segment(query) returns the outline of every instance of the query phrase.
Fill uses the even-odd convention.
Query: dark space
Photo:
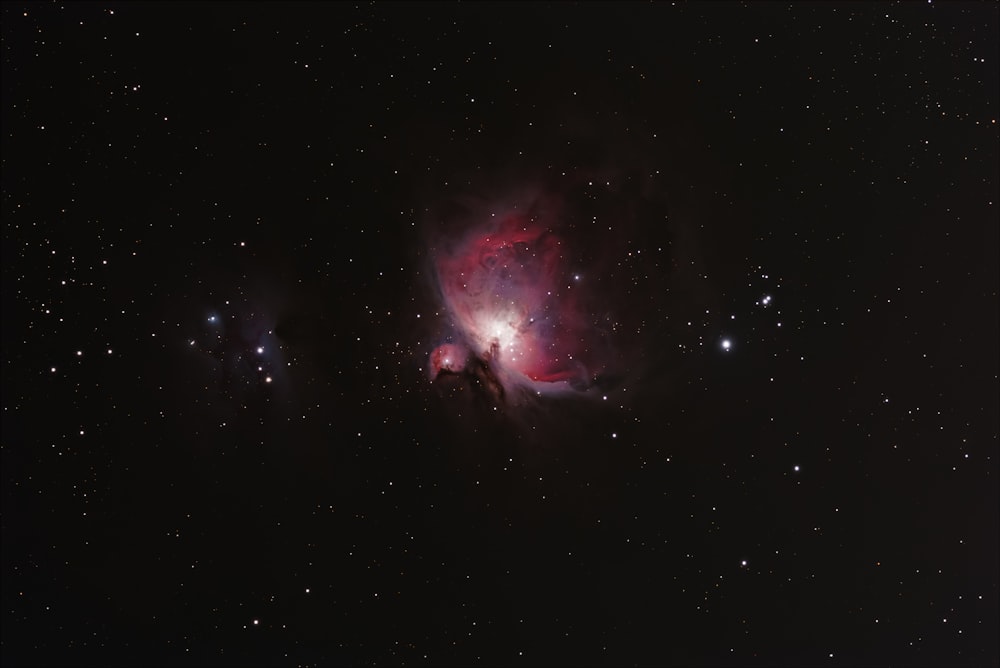
[[[998,6],[988,3],[4,3],[2,7],[2,664],[7,665],[996,665],[998,661],[1000,270],[998,266]]]

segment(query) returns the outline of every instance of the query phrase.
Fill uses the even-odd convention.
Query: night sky
[[[997,665],[998,650],[998,339],[998,9],[996,3],[590,4],[109,4],[4,2],[2,12],[2,661],[4,665],[674,665]]]

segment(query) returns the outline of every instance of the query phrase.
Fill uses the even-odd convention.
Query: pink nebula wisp
[[[439,252],[434,258],[439,290],[454,326],[456,343],[443,344],[431,354],[431,379],[443,372],[457,373],[484,368],[503,390],[514,384],[539,392],[562,389],[583,389],[588,383],[588,370],[584,363],[588,350],[588,331],[576,295],[579,290],[579,277],[567,273],[564,243],[554,232],[523,215],[514,213],[471,233],[448,251]]]

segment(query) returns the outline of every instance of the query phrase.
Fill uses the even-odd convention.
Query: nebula
[[[429,372],[432,380],[444,374],[471,375],[501,398],[514,386],[538,394],[561,391],[583,392],[593,383],[595,370],[588,363],[593,351],[594,335],[577,295],[585,284],[582,276],[569,272],[566,245],[554,229],[557,221],[513,210],[500,216],[493,215],[467,232],[460,240],[433,255],[438,290],[454,329],[449,340],[431,353]]]
[[[469,353],[463,346],[451,343],[447,343],[439,346],[434,350],[431,356],[431,380],[435,379],[441,372],[452,373],[460,373],[467,369]]]

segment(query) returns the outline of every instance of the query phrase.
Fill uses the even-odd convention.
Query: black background
[[[998,660],[998,134],[998,11],[994,4],[935,3],[655,4],[3,4],[2,656],[4,664],[737,664],[741,665],[996,664]],[[615,323],[605,395],[500,403],[474,382],[428,383],[427,358],[449,327],[428,268],[434,250],[474,224],[463,201],[502,208],[523,192],[544,192],[568,204],[559,226],[594,320]]]

